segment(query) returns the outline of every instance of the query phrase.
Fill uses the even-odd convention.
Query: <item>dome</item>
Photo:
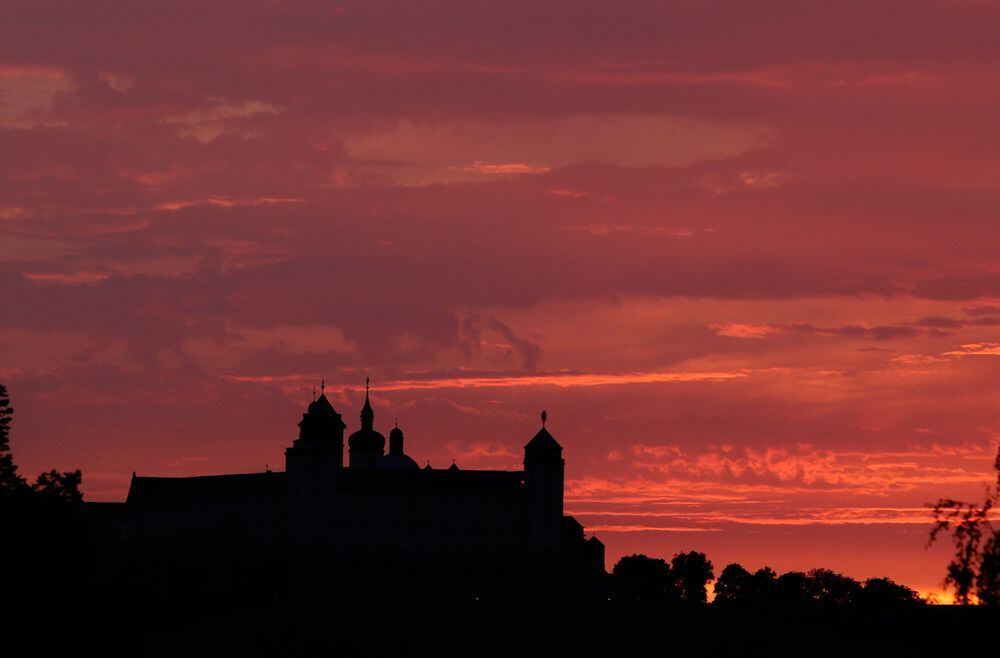
[[[416,462],[410,456],[403,454],[393,454],[391,453],[380,458],[376,463],[376,468],[382,470],[392,470],[396,471],[409,470],[419,470],[420,468]]]
[[[349,447],[353,450],[378,452],[381,454],[384,450],[386,439],[382,434],[372,429],[364,428],[355,432],[349,437],[348,442]]]

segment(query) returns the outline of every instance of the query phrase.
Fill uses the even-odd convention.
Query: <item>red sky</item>
[[[336,408],[356,427],[363,378],[372,375],[377,424],[386,431],[396,416],[419,463],[515,468],[544,408],[567,456],[567,508],[607,543],[610,561],[625,553],[705,549],[719,569],[730,561],[782,570],[826,565],[861,578],[885,574],[926,591],[939,589],[948,550],[923,548],[930,522],[925,504],[941,496],[980,497],[1000,433],[1000,158],[999,5],[986,0],[547,3],[387,2],[33,2],[0,7],[0,371],[17,407],[12,446],[23,470],[82,468],[89,500],[121,500],[131,474],[202,474],[278,468],[315,383],[324,376]]]

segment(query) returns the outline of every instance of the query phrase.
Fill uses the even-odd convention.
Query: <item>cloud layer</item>
[[[2,10],[0,85],[0,374],[17,402],[13,446],[24,469],[83,467],[89,498],[120,499],[131,471],[170,474],[255,470],[278,464],[315,382],[325,376],[339,411],[353,418],[363,377],[372,375],[379,423],[398,417],[418,461],[512,468],[543,407],[567,452],[571,509],[609,541],[609,554],[708,547],[716,560],[769,561],[776,567],[838,566],[859,576],[890,574],[928,590],[938,587],[945,560],[923,550],[927,500],[978,495],[1000,432],[996,412],[1000,316],[1000,198],[997,4],[971,1],[694,3],[506,3],[492,7],[455,2],[276,3],[262,0],[234,8],[225,3],[20,2]]]

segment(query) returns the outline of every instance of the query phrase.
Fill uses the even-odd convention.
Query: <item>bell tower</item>
[[[555,549],[559,543],[563,512],[563,494],[565,462],[562,457],[562,448],[546,428],[547,415],[544,410],[541,414],[542,428],[524,448],[524,471],[529,509],[530,538],[532,546],[538,549]]]
[[[343,468],[343,453],[345,424],[325,395],[325,381],[321,385],[321,394],[310,403],[299,424],[299,435],[290,448],[286,449],[286,471],[290,473],[305,472],[314,473],[337,470]]]

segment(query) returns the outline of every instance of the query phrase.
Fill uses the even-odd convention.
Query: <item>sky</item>
[[[1000,436],[1000,121],[1000,3],[984,0],[685,2],[158,2],[17,0],[0,5],[0,369],[16,410],[11,446],[23,472],[81,468],[87,500],[123,500],[131,474],[184,475],[280,470],[299,418],[319,381],[350,428],[357,428],[365,377],[370,375],[377,427],[386,433],[396,418],[418,463],[469,468],[517,468],[543,408],[567,458],[566,509],[607,544],[609,566],[622,554],[704,550],[719,570],[728,562],[786,570],[828,566],[858,578],[886,575],[926,592],[940,591],[949,549],[925,546],[931,524],[927,504],[941,497],[981,499]]]

